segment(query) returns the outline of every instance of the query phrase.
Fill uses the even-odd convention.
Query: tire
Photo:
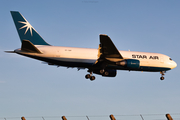
[[[95,76],[91,76],[90,79],[91,81],[95,80]]]
[[[107,72],[104,72],[104,75],[107,76],[109,75],[109,72],[105,71]]]
[[[164,77],[160,77],[160,80],[164,80]]]
[[[103,68],[101,71],[100,69],[100,73],[103,74],[104,72]]]
[[[84,77],[87,79],[91,78],[90,74],[88,74]]]

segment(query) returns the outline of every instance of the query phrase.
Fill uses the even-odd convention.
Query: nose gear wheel
[[[165,73],[164,75],[165,71],[161,71],[160,73],[161,75],[160,80],[164,80],[165,78],[164,77]]]

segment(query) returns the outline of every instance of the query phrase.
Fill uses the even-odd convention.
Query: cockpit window
[[[170,57],[169,60],[172,60]]]

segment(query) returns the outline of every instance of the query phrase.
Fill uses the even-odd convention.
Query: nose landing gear
[[[160,80],[164,80],[165,78],[164,77],[165,73],[164,75],[165,71],[161,71],[160,73],[161,75]]]

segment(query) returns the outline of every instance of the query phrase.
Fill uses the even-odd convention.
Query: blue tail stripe
[[[49,45],[38,33],[29,23],[18,11],[11,11],[11,14],[15,24],[17,30],[20,38],[21,42],[24,40],[28,40],[35,45]]]

